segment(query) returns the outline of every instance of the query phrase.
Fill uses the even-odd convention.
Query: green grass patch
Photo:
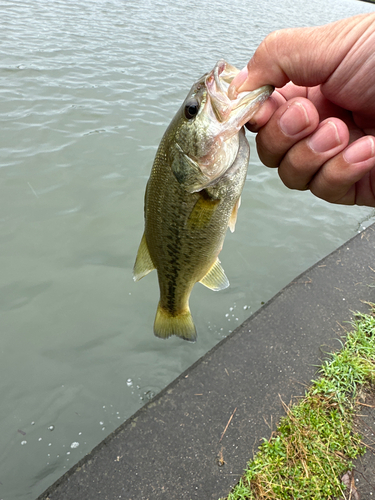
[[[344,496],[345,487],[340,480],[343,474],[353,468],[352,460],[365,452],[360,435],[353,430],[353,422],[356,410],[356,403],[359,392],[373,383],[375,379],[375,318],[374,305],[370,303],[372,310],[370,314],[357,314],[353,329],[346,337],[345,343],[340,351],[330,355],[319,371],[319,378],[312,385],[300,402],[289,407],[285,405],[286,413],[269,440],[264,441],[239,482],[228,496],[226,500],[257,500],[262,499],[293,500],[310,498],[316,500],[331,499]]]

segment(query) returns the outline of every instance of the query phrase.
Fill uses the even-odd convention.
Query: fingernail
[[[279,120],[280,127],[283,132],[288,136],[292,136],[296,135],[302,131],[310,124],[310,120],[304,107],[300,102],[294,102],[288,107]]]
[[[322,126],[312,135],[308,141],[309,146],[314,152],[318,153],[322,153],[330,150],[340,145],[341,141],[335,122],[328,121]]]
[[[345,160],[349,163],[359,163],[367,160],[374,156],[375,156],[375,139],[372,137],[365,137],[358,140],[348,147],[345,151],[343,156]]]

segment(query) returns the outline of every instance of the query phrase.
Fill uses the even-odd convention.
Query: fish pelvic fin
[[[213,265],[206,274],[200,281],[201,284],[214,291],[223,290],[229,286],[229,281],[222,267],[218,258],[217,258]]]
[[[150,255],[146,241],[145,234],[143,234],[139,248],[137,254],[136,259],[133,270],[133,277],[134,281],[138,281],[145,276],[155,268]]]
[[[177,336],[184,340],[195,343],[197,335],[190,310],[188,306],[185,310],[175,315],[172,314],[161,306],[159,302],[154,324],[154,332],[155,336],[165,339],[173,335]]]

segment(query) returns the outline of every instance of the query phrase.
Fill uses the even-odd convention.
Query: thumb
[[[230,87],[230,95],[234,95],[239,92],[255,89],[267,84],[280,88],[290,81],[299,86],[313,86],[325,83],[333,73],[356,43],[375,20],[375,14],[364,14],[319,27],[288,29],[276,31],[267,36],[259,46],[245,69],[240,72],[234,79]]]

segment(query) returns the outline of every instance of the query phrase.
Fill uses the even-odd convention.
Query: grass
[[[315,380],[300,402],[290,407],[285,406],[286,414],[269,440],[264,440],[253,460],[249,462],[248,467],[240,481],[225,500],[258,500],[262,499],[293,500],[310,498],[315,500],[332,499],[344,496],[345,487],[340,478],[349,470],[353,468],[352,460],[365,452],[360,435],[353,430],[353,423],[358,395],[375,381],[375,304],[370,304],[372,309],[370,314],[357,314],[353,329],[347,336],[340,352],[331,354],[320,369],[319,378]]]

